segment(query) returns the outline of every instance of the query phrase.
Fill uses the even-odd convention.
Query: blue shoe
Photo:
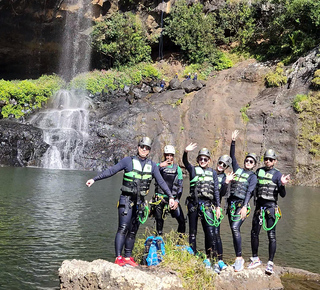
[[[209,259],[206,259],[202,262],[205,264],[205,268],[210,269],[212,269],[211,264]]]
[[[218,263],[218,265],[221,271],[227,268],[227,265],[221,260],[219,260]]]
[[[244,259],[242,258],[238,259],[238,257],[235,261],[235,265],[234,268],[235,272],[238,272],[243,270],[244,268]]]
[[[248,269],[253,269],[261,265],[262,263],[260,259],[258,258],[260,257],[251,257],[250,260],[251,261],[249,265],[248,264]]]

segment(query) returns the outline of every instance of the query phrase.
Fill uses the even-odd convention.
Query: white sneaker
[[[270,275],[274,273],[274,263],[272,261],[268,261],[267,266],[265,272]]]
[[[261,265],[262,263],[260,259],[258,258],[260,257],[251,257],[250,260],[251,261],[249,265],[248,264],[248,269],[253,269]]]
[[[234,268],[235,272],[238,272],[243,270],[244,268],[244,259],[242,258],[238,259],[235,260]]]

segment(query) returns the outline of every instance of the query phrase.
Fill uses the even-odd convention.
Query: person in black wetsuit
[[[216,167],[216,169],[219,185],[220,199],[220,203],[222,203],[222,197],[226,194],[228,187],[228,185],[233,178],[232,173],[225,173],[226,169],[231,166],[232,162],[231,157],[228,155],[223,155],[219,157]],[[220,234],[220,223],[215,229],[215,238],[216,236],[215,245],[215,249],[217,253],[217,257],[218,261],[217,266],[216,264],[214,268],[217,273],[227,268],[227,266],[223,261],[223,251],[222,242]]]
[[[140,222],[145,209],[145,197],[148,193],[151,181],[153,177],[169,198],[169,203],[170,209],[174,204],[174,199],[170,190],[160,174],[158,166],[152,161],[147,158],[151,148],[152,143],[151,139],[147,137],[143,137],[138,144],[138,152],[137,156],[127,157],[123,158],[119,163],[107,169],[99,175],[87,181],[86,184],[89,187],[96,181],[113,176],[113,175],[122,170],[124,170],[123,182],[121,189],[120,199],[118,205],[118,215],[119,221],[117,233],[115,239],[115,246],[116,258],[115,263],[121,266],[128,265],[133,266],[137,266],[137,264],[131,256],[135,241],[136,234],[139,228]],[[120,256],[124,247],[124,257]]]
[[[193,150],[197,147],[196,143],[190,143],[185,149],[183,156],[183,163],[189,173],[190,183],[190,195],[187,199],[187,203],[189,223],[189,243],[195,254],[197,252],[196,241],[198,217],[200,217],[205,237],[205,247],[207,258],[204,262],[207,268],[212,268],[210,260],[214,254],[215,230],[215,223],[216,221],[220,222],[220,204],[219,185],[216,171],[209,167],[211,155],[207,148],[202,148],[199,152],[197,158],[198,165],[196,166],[191,165],[188,160],[188,152]],[[216,204],[214,215],[214,203]]]
[[[228,200],[228,208],[227,212],[230,226],[232,233],[234,246],[236,257],[234,268],[236,272],[244,270],[244,260],[242,256],[241,237],[240,228],[247,215],[248,208],[250,207],[249,202],[256,186],[257,182],[257,177],[252,171],[257,162],[257,158],[256,154],[252,153],[247,154],[244,161],[244,168],[240,168],[235,157],[235,141],[240,131],[236,130],[232,134],[232,140],[230,150],[230,155],[232,159],[232,165],[234,174],[234,178],[231,182],[230,193]]]
[[[164,148],[164,159],[161,163],[157,164],[159,168],[160,173],[171,191],[174,198],[174,205],[171,209],[167,208],[168,202],[168,197],[157,183],[155,185],[155,194],[152,200],[152,212],[155,218],[156,222],[156,228],[158,235],[162,235],[165,214],[170,212],[172,217],[176,219],[178,223],[178,227],[177,231],[180,233],[185,233],[186,227],[185,218],[180,203],[180,199],[182,194],[183,188],[183,175],[180,166],[174,163],[175,150],[174,146],[170,145],[166,145]]]
[[[276,250],[276,224],[281,216],[280,210],[277,204],[278,196],[279,194],[283,199],[286,195],[285,185],[290,181],[290,175],[285,176],[278,170],[274,167],[277,162],[277,157],[274,150],[268,149],[264,154],[264,167],[257,169],[256,173],[258,180],[255,196],[256,200],[256,207],[254,213],[252,222],[251,239],[252,255],[251,262],[247,268],[252,269],[262,264],[258,256],[259,238],[259,234],[262,226],[267,232],[269,243],[269,258],[265,272],[272,275],[274,266],[273,261]]]

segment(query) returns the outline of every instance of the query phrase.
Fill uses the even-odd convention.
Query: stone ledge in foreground
[[[59,270],[60,289],[74,290],[87,289],[141,289],[146,290],[150,289],[154,290],[171,289],[183,289],[182,282],[178,276],[173,272],[163,270],[157,267],[121,267],[110,262],[100,259],[92,262],[88,262],[79,260],[65,260]],[[303,270],[292,268],[275,266],[275,272],[272,276],[265,275],[265,264],[255,269],[248,270],[246,269],[238,273],[234,272],[233,267],[230,266],[219,275],[217,275],[212,272],[215,276],[214,285],[216,289],[227,290],[235,289],[240,290],[285,289],[280,278],[282,275],[289,274],[295,276],[303,276],[307,280],[320,281],[320,274],[313,273]]]

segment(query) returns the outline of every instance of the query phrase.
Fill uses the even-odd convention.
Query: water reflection
[[[122,174],[118,174],[112,178],[97,182],[90,188],[85,187],[85,181],[95,174],[91,172],[52,170],[29,168],[0,168],[0,179],[2,186],[0,194],[0,289],[59,289],[58,269],[64,259],[79,259],[91,261],[99,258],[114,261],[114,239],[117,226],[117,213],[116,206],[120,193]],[[300,187],[288,188],[287,197],[278,201],[283,213],[283,217],[277,225],[277,236],[278,246],[274,263],[319,272],[319,244],[318,215],[317,211],[320,199],[319,189]],[[225,257],[233,259],[234,253],[230,229],[226,218],[222,223],[221,228]],[[251,257],[250,244],[251,215],[242,228],[244,258]],[[265,262],[267,258],[267,234],[262,230],[260,236],[259,254]],[[165,223],[164,231],[168,232],[172,228],[177,229],[176,220],[169,217]],[[148,220],[139,230],[140,237],[146,227],[154,227],[154,220]],[[204,235],[199,230],[198,239],[199,248],[203,248]],[[186,180],[184,187],[187,193],[188,184]]]

